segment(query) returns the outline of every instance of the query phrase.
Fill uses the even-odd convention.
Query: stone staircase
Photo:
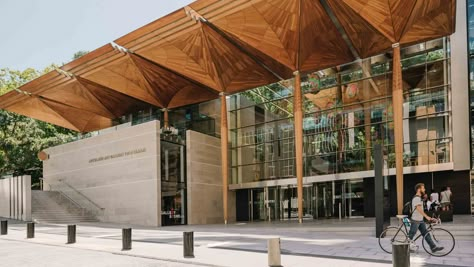
[[[85,222],[98,222],[97,218],[89,213],[66,197],[59,192],[53,191],[39,191],[33,190],[31,195],[32,199],[32,215],[33,221],[40,223],[50,223],[61,224]]]

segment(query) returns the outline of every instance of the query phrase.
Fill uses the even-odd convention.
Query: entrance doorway
[[[323,183],[318,183],[315,185],[316,189],[316,201],[317,211],[316,216],[319,220],[319,218],[332,218],[334,215],[334,200],[335,202],[334,193],[334,182],[327,182]]]
[[[298,217],[298,203],[297,188],[293,186],[292,186],[285,187],[281,187],[279,191],[280,191],[280,219],[282,220],[286,220],[297,219]]]
[[[320,183],[316,183],[303,186],[303,219],[340,218],[355,218],[364,216],[364,188],[363,179],[358,180],[353,180],[333,181]],[[298,194],[296,185],[289,185],[287,186],[280,186],[238,190],[237,193],[238,198],[243,200],[247,199],[243,207],[238,203],[237,210],[238,217],[242,220],[257,221],[298,220]]]
[[[316,218],[347,218],[364,217],[364,195],[363,180],[345,180],[343,181],[333,181],[315,184],[316,202]]]
[[[162,226],[175,225],[183,225],[187,223],[186,212],[186,190],[185,167],[185,149],[184,145],[165,141],[161,141],[161,212]]]
[[[265,192],[263,188],[258,188],[260,189],[253,189],[251,194],[252,200],[252,207],[251,212],[252,210],[252,217],[251,215],[252,220],[257,221],[262,221],[266,220],[265,202]]]
[[[346,184],[347,188],[346,199],[347,215],[352,218],[360,217],[364,217],[364,187],[363,180],[349,180]]]
[[[239,191],[238,195],[243,197],[248,196],[248,217],[250,221],[264,221],[287,220],[298,220],[298,203],[297,186],[277,186],[275,187],[270,187],[250,189],[245,190],[246,193]],[[303,212],[304,218],[315,218],[315,207],[313,189],[313,185],[306,185],[303,189],[304,194],[303,205]],[[242,218],[246,216],[238,216]]]

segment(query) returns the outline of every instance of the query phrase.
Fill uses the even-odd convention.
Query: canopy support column
[[[294,102],[293,106],[294,112],[294,124],[295,146],[296,168],[297,187],[298,207],[298,215],[299,223],[302,223],[303,217],[303,121],[302,100],[303,102],[301,87],[301,75],[299,71],[295,71],[294,74]]]
[[[404,144],[403,135],[403,90],[402,71],[400,51],[400,47],[398,43],[393,45],[393,50],[392,95],[393,116],[394,132],[395,157],[396,171],[396,179],[397,201],[397,208],[398,214],[402,214],[403,206],[404,185],[403,174],[403,142]]]
[[[226,97],[225,93],[220,93],[221,115],[221,152],[222,168],[223,202],[223,209],[224,223],[227,224],[228,220],[228,131],[227,110],[227,106]]]
[[[169,109],[166,108],[162,109],[162,110],[164,114],[164,126],[163,124],[164,129],[168,129],[169,127],[169,115],[168,110]]]

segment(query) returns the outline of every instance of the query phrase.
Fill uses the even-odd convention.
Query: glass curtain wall
[[[470,96],[471,118],[471,144],[472,142],[471,151],[471,163],[472,161],[471,167],[474,167],[474,0],[468,0],[468,37],[469,59],[469,67],[470,89]]]
[[[216,137],[219,130],[216,125],[215,110],[216,100],[206,102],[187,106],[169,110],[169,120],[170,126],[175,127],[178,131],[178,137],[182,140],[184,140],[186,136],[186,130],[191,130]],[[118,125],[128,123],[131,125],[136,125],[155,120],[161,120],[161,127],[163,127],[164,121],[163,122],[164,114],[162,109],[155,107],[150,107],[150,108],[125,115],[115,120],[113,124]],[[173,142],[178,141],[175,138]]]
[[[391,103],[391,57],[391,53],[385,54],[305,75],[302,80],[302,87],[304,98],[304,176],[310,176],[361,171],[373,169],[372,149],[375,144],[382,144],[388,157],[389,167],[395,167],[393,121],[393,109]],[[237,184],[291,177],[295,177],[293,114],[293,80],[287,80],[231,96],[230,103],[230,124],[232,160],[232,183]],[[451,162],[450,105],[449,40],[445,38],[419,44],[402,49],[403,82],[404,88],[404,166],[430,165]]]
[[[295,171],[293,116],[293,95],[292,80],[288,80],[251,90],[240,94],[234,95],[230,98],[230,128],[232,163],[232,183],[245,183],[270,179],[294,177]]]
[[[474,0],[468,0],[467,5],[468,3],[468,37],[469,59],[469,68],[470,90],[470,101],[471,123],[471,168],[474,168]],[[474,216],[474,172],[471,171],[471,212]]]

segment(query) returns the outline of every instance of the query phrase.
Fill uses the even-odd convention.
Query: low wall
[[[0,217],[26,221],[31,221],[31,176],[21,176],[19,177],[15,177],[0,179]]]

